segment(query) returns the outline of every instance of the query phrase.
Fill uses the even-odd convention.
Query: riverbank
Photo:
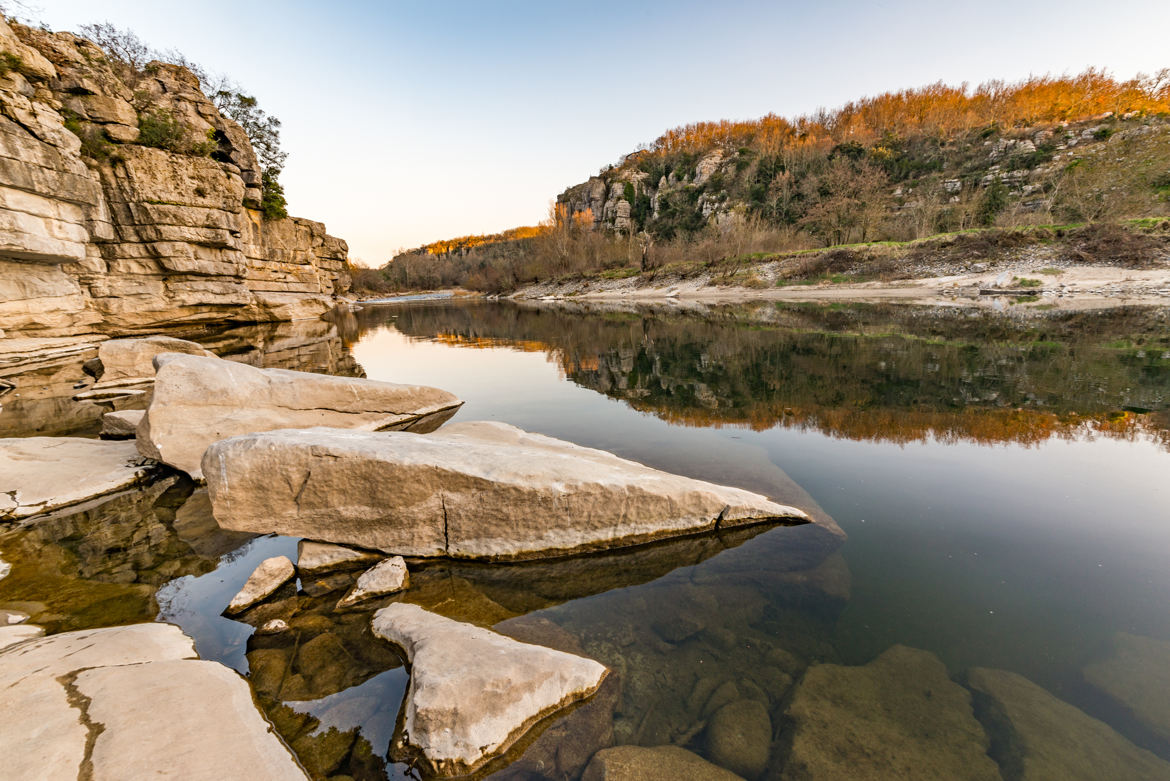
[[[682,299],[719,303],[731,303],[755,300],[799,301],[883,301],[970,306],[1002,306],[1006,304],[1065,309],[1082,309],[1129,305],[1170,305],[1170,267],[1153,269],[1130,269],[1107,266],[1038,267],[1037,263],[1011,263],[986,271],[884,281],[844,281],[820,280],[809,283],[782,285],[775,283],[775,263],[754,267],[755,278],[764,280],[764,285],[717,284],[710,276],[582,280],[540,283],[522,288],[510,297],[518,300],[565,299],[654,301]]]

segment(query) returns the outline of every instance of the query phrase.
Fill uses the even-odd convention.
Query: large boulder
[[[1140,778],[1149,781],[1170,779],[1170,764],[1146,750],[1136,746],[1107,725],[1054,696],[1022,676],[1008,671],[977,668],[968,672],[965,683],[975,694],[979,712],[989,731],[998,741],[997,756],[1008,778],[1030,781],[1057,779],[1064,781],[1094,781],[1098,779]]]
[[[156,358],[158,368],[152,402],[139,426],[137,440],[139,452],[202,479],[201,458],[208,445],[220,439],[273,429],[324,426],[371,431],[387,429],[433,430],[455,412],[463,402],[446,391],[425,386],[406,385],[278,369],[263,369],[215,358],[164,353]]]
[[[374,634],[401,647],[411,664],[411,678],[402,709],[401,730],[392,744],[391,753],[417,753],[428,771],[438,776],[454,776],[472,773],[503,752],[543,718],[594,693],[607,675],[606,667],[592,660],[544,647],[522,643],[476,626],[447,619],[411,604],[395,603],[376,612],[371,624]]]
[[[404,433],[370,433],[332,429],[270,431],[218,442],[207,450],[203,464],[217,522],[226,529],[306,537],[382,550],[407,556],[444,556],[503,560],[540,557],[632,545],[663,538],[764,521],[809,519],[802,510],[775,503],[755,493],[670,474],[606,453],[489,421],[450,425],[427,437]]]
[[[807,670],[785,712],[786,734],[792,745],[784,764],[773,776],[787,780],[858,778],[898,781],[961,779],[973,781],[998,781],[1001,777],[997,764],[988,756],[989,741],[973,712],[970,693],[950,679],[944,664],[929,652],[895,645],[867,665],[854,667],[831,664],[814,665]]]
[[[152,467],[142,461],[133,442],[106,441],[66,437],[27,437],[0,440],[0,521],[20,519],[84,501],[129,487],[147,479]]]
[[[248,685],[239,675],[217,663],[198,661],[191,639],[171,624],[152,623],[60,634],[22,642],[0,651],[0,724],[0,756],[4,756],[3,776],[13,778],[91,778],[97,781],[136,778],[211,778],[306,779],[296,762],[255,708]]]
[[[161,353],[176,353],[212,357],[216,356],[195,342],[162,335],[137,338],[111,339],[101,343],[98,349],[98,357],[102,366],[102,373],[99,379],[102,385],[136,380],[145,382],[152,381],[155,375],[154,358]]]

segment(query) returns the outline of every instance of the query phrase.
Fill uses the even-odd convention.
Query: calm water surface
[[[721,686],[768,707],[777,737],[764,777],[778,777],[786,760],[784,709],[809,664],[864,665],[897,643],[933,653],[958,680],[972,666],[1013,670],[1169,760],[1170,726],[1152,723],[1087,683],[1083,669],[1109,656],[1116,633],[1170,640],[1170,317],[1165,310],[1127,309],[1081,314],[854,305],[624,308],[559,305],[416,303],[367,308],[305,338],[295,328],[259,343],[254,332],[195,335],[229,358],[446,388],[467,401],[456,420],[499,420],[687,475],[737,485],[816,509],[824,525],[742,530],[587,558],[496,567],[436,562],[417,563],[406,600],[528,640],[594,656],[618,673],[603,691],[492,768],[505,778],[573,777],[599,744],[675,744],[711,756],[703,730]],[[280,553],[295,556],[295,539],[224,534],[210,517],[205,494],[180,477],[168,477],[150,487],[0,535],[0,555],[17,566],[0,587],[0,605],[22,605],[52,631],[154,618],[176,622],[196,639],[200,653],[247,673],[270,718],[316,776],[403,777],[408,765],[386,759],[408,676],[393,651],[369,635],[369,611],[337,613],[332,608],[349,579],[302,584],[235,621],[219,613],[260,559]],[[20,436],[49,428],[47,409],[74,422],[69,433],[92,434],[94,414],[45,399],[0,413],[0,425]],[[293,632],[261,637],[253,629],[274,616],[288,619]]]

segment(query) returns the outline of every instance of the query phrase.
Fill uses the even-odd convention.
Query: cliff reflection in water
[[[13,386],[10,391],[0,396],[0,437],[97,435],[102,415],[112,410],[146,408],[147,396],[127,397],[101,402],[73,400],[73,396],[94,381],[82,369],[84,362],[97,356],[98,336],[93,341],[73,349],[16,355],[5,354],[0,344],[0,380]],[[222,357],[262,368],[280,368],[362,378],[365,374],[349,351],[350,342],[341,337],[342,331],[353,335],[355,326],[349,313],[341,313],[333,321],[315,320],[259,324],[223,329],[173,329],[166,334],[196,341]]]
[[[1085,312],[1011,312],[899,305],[762,303],[732,306],[632,306],[560,302],[553,304],[413,305],[394,309],[396,329],[409,336],[469,347],[503,346],[548,352],[572,381],[675,423],[698,426],[742,425],[761,430],[775,426],[811,428],[842,438],[902,442],[922,440],[1037,443],[1052,438],[1097,434],[1117,438],[1153,437],[1170,448],[1170,311],[1158,308],[1123,308]],[[363,331],[386,321],[386,309],[367,309],[356,314]]]

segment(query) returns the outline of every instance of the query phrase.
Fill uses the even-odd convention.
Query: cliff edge
[[[261,170],[246,132],[203,95],[198,78],[183,66],[151,61],[130,83],[96,44],[68,33],[54,33],[7,22],[0,16],[0,335],[45,337],[96,333],[119,334],[209,322],[257,322],[316,318],[328,311],[349,285],[346,242],[327,234],[322,223],[291,217],[268,219],[260,210]]]

